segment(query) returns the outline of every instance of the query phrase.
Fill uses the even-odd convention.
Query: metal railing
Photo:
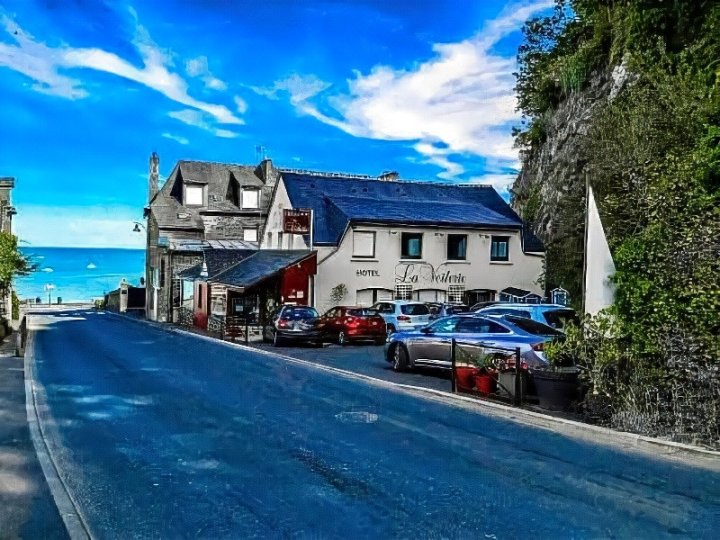
[[[480,342],[465,342],[452,338],[451,343],[452,379],[452,393],[467,393],[486,397],[490,397],[504,401],[512,401],[513,405],[520,406],[525,402],[529,378],[529,374],[522,364],[520,347],[508,348],[491,345]],[[496,392],[494,388],[499,388],[503,393]]]

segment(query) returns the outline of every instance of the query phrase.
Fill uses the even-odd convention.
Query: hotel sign
[[[283,232],[297,234],[309,234],[311,225],[311,210],[299,209],[283,209]]]

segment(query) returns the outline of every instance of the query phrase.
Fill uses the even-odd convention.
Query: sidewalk
[[[16,335],[12,334],[0,343],[0,539],[26,538],[63,539],[68,538],[64,524],[59,514],[44,477],[31,440],[27,421],[23,359],[14,356]]]

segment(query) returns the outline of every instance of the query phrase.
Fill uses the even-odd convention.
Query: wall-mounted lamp
[[[398,234],[397,233],[397,231],[391,230],[390,229],[389,234],[394,235]]]
[[[436,232],[433,234],[437,237],[441,237],[445,236],[445,234],[440,232]]]
[[[135,221],[134,224],[133,232],[137,232],[137,233],[141,232],[141,228],[147,232],[147,230],[145,226],[142,223]]]

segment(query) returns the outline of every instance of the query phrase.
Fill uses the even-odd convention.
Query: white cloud
[[[508,193],[510,188],[517,177],[517,173],[500,173],[498,174],[488,174],[477,177],[474,177],[469,180],[469,183],[475,184],[490,185],[501,194]]]
[[[229,130],[217,128],[203,112],[193,109],[183,109],[185,110],[175,111],[168,113],[169,116],[186,124],[195,127],[205,130],[219,137],[228,138],[233,138],[238,136],[238,134]]]
[[[236,109],[239,114],[244,114],[247,110],[247,103],[242,98],[238,96],[234,96],[234,102],[236,106]]]
[[[289,93],[291,102],[301,114],[306,114],[355,136],[377,139],[419,141],[414,147],[428,162],[444,168],[441,177],[451,178],[463,173],[465,168],[452,161],[452,155],[477,156],[494,161],[503,168],[517,163],[518,157],[510,131],[510,124],[517,119],[513,72],[516,68],[515,54],[504,56],[492,50],[499,40],[520,28],[523,22],[535,13],[553,6],[552,0],[537,0],[510,5],[494,20],[488,22],[475,36],[457,43],[433,45],[434,56],[410,69],[396,69],[386,66],[376,66],[367,74],[355,73],[355,77],[348,81],[348,93],[327,96],[321,95],[330,86],[313,75],[294,75],[267,89],[254,89],[259,93],[275,99],[281,90]]]
[[[16,43],[11,45],[0,43],[0,65],[18,71],[36,82],[32,87],[38,91],[73,99],[85,97],[88,92],[81,87],[81,81],[65,76],[60,70],[89,69],[109,73],[145,86],[162,94],[173,101],[209,114],[217,123],[243,125],[242,120],[225,106],[196,99],[189,95],[187,83],[182,77],[170,70],[172,61],[152,40],[143,26],[137,26],[133,42],[142,59],[143,66],[139,68],[115,54],[96,48],[75,48],[64,45],[53,48],[37,41],[3,14],[0,19],[5,30]]]
[[[81,82],[77,80],[59,73],[58,68],[61,62],[61,55],[59,51],[36,41],[32,35],[25,32],[4,15],[0,15],[0,24],[4,29],[15,41],[17,45],[11,45],[0,42],[0,66],[7,67],[24,75],[34,82],[32,88],[39,92],[61,96],[70,99],[79,99],[87,96],[87,92],[81,88]]]
[[[180,136],[175,135],[167,132],[166,132],[161,135],[164,137],[177,142],[182,145],[186,145],[189,144],[189,140],[187,138]]]
[[[215,77],[210,71],[208,65],[208,59],[204,55],[196,58],[188,60],[185,65],[187,74],[191,77],[195,77],[200,78],[208,89],[222,91],[227,89],[227,86],[225,82]]]
[[[143,248],[145,244],[145,234],[133,232],[134,221],[142,221],[141,213],[136,209],[121,207],[91,207],[87,208],[67,207],[52,207],[25,205],[14,220],[13,224],[19,238],[31,246],[52,247],[62,246],[75,247],[126,247]]]

